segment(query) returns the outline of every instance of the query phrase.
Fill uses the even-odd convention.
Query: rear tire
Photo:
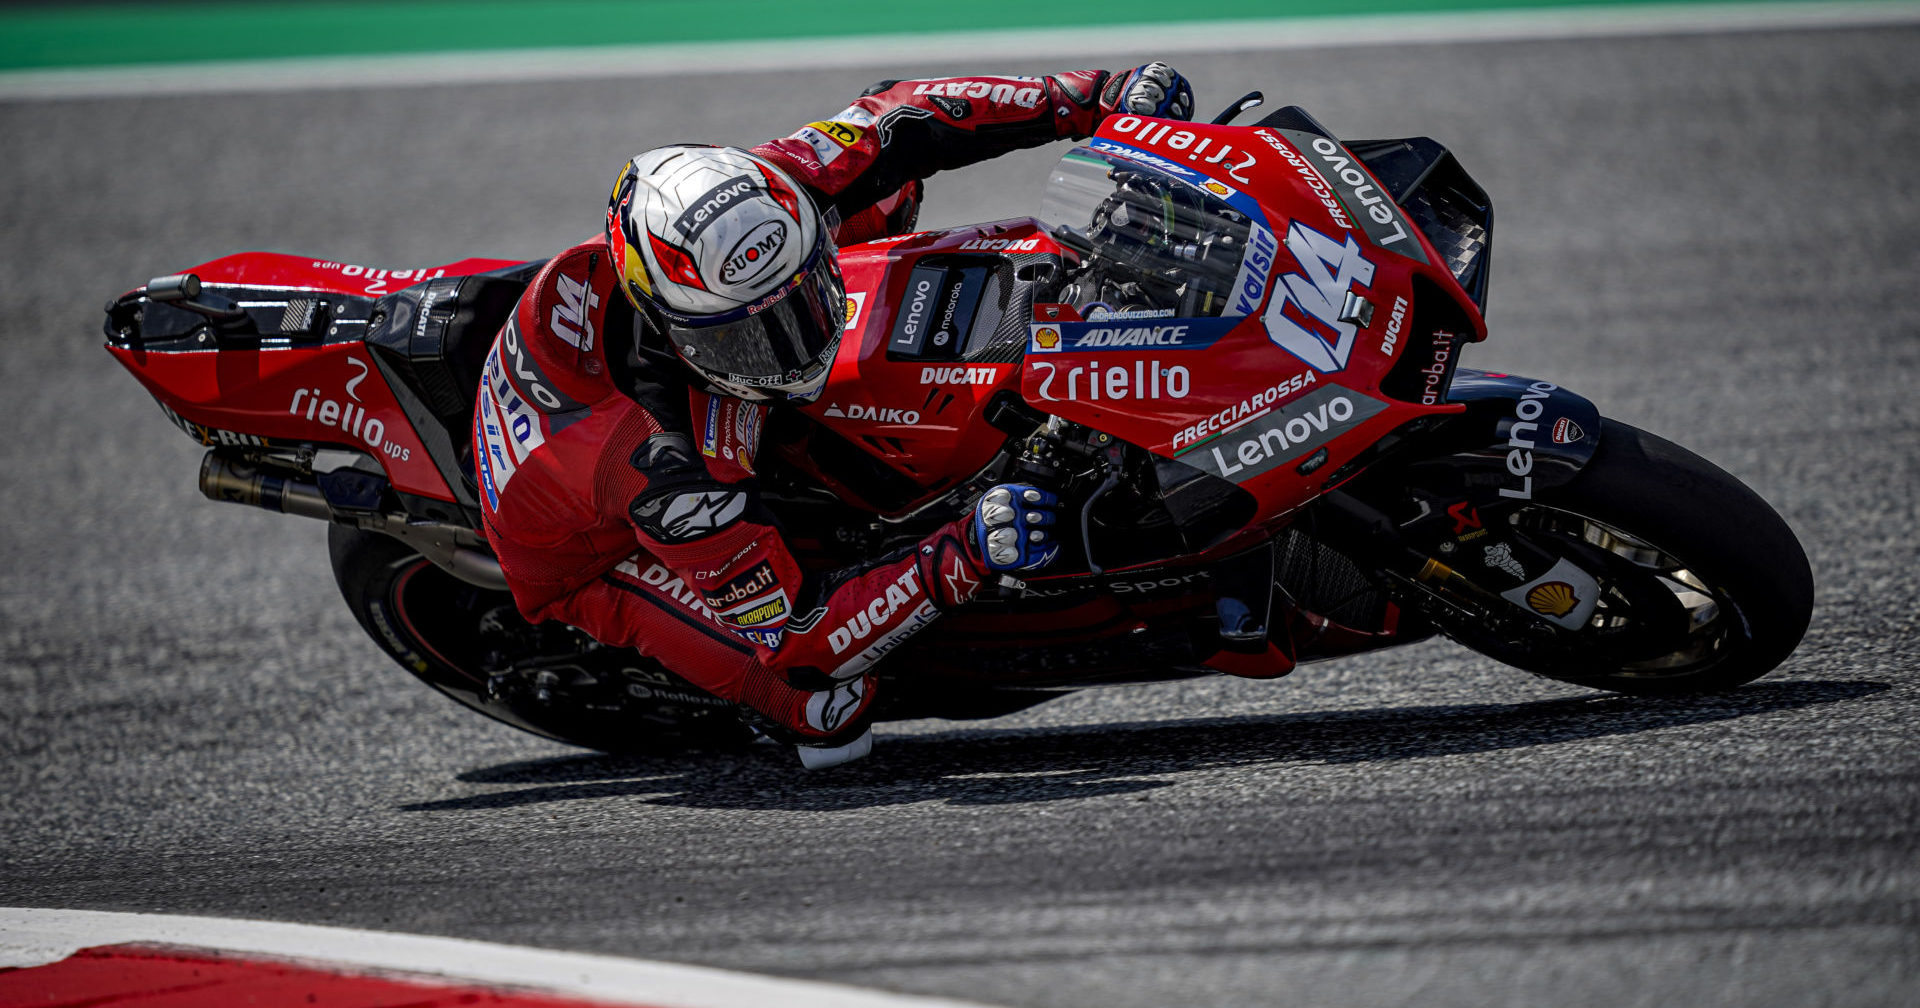
[[[1810,622],[1814,591],[1809,562],[1791,529],[1764,500],[1729,474],[1682,447],[1617,420],[1603,419],[1603,432],[1593,460],[1568,484],[1543,489],[1508,517],[1516,530],[1538,545],[1571,559],[1602,580],[1602,603],[1584,629],[1559,632],[1545,643],[1498,641],[1469,629],[1449,635],[1495,658],[1557,680],[1626,694],[1667,696],[1727,690],[1765,675],[1792,654]]]
[[[456,702],[496,720],[549,739],[608,752],[656,752],[688,748],[732,748],[750,740],[752,734],[730,706],[706,695],[636,651],[599,646],[576,630],[555,623],[533,628],[520,616],[509,593],[480,588],[453,577],[404,544],[388,536],[334,524],[329,529],[329,551],[337,583],[350,610],[367,634],[406,670]],[[513,658],[502,650],[527,652],[512,675],[495,683],[488,671]],[[664,703],[646,698],[660,690],[695,698],[695,703]],[[538,688],[550,677],[552,689]]]

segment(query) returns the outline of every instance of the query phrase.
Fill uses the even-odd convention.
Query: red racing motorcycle
[[[1060,493],[1062,559],[1027,582],[1010,580],[908,641],[880,689],[880,718],[999,716],[1084,686],[1219,674],[1275,678],[1300,664],[1442,635],[1525,672],[1603,690],[1654,696],[1728,689],[1763,675],[1790,655],[1810,620],[1813,581],[1801,546],[1778,514],[1733,477],[1677,445],[1602,415],[1584,398],[1549,381],[1462,368],[1462,350],[1484,338],[1492,212],[1488,197],[1444,146],[1426,138],[1343,142],[1297,107],[1234,127],[1256,93],[1208,125],[1117,115],[1055,167],[1039,217],[897,236],[842,248],[847,327],[832,374],[817,401],[774,410],[762,435],[759,487],[805,563],[826,570],[914,543],[997,482],[1041,482]],[[653,660],[559,624],[530,625],[516,611],[480,527],[470,430],[482,359],[538,264],[470,259],[431,269],[388,271],[282,254],[231,255],[144,285],[107,306],[107,349],[207,451],[198,480],[207,497],[327,520],[333,569],[348,606],[378,645],[417,677],[476,711],[557,740],[608,750],[720,744],[752,736],[736,710]],[[657,564],[640,573],[700,612],[705,603]]]

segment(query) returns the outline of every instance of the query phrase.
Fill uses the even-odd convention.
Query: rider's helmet
[[[651,150],[631,158],[616,181],[606,217],[606,236],[623,291],[651,327],[665,333],[686,364],[731,395],[757,399],[817,393],[832,362],[845,321],[845,295],[833,245],[820,214],[804,190],[778,167],[742,149],[680,144]]]

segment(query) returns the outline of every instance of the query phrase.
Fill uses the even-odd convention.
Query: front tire
[[[1516,533],[1573,561],[1601,580],[1601,602],[1584,628],[1526,641],[1503,639],[1471,627],[1448,635],[1499,660],[1563,682],[1634,695],[1665,696],[1722,691],[1749,682],[1774,669],[1791,654],[1810,624],[1814,584],[1804,551],[1789,527],[1764,500],[1732,476],[1688,450],[1620,421],[1604,419],[1599,446],[1592,460],[1567,484],[1543,489],[1507,516]]]

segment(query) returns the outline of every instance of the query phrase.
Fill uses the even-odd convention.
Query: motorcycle
[[[759,487],[808,569],[834,569],[918,541],[997,482],[1043,483],[1061,495],[1060,560],[1024,582],[1010,577],[905,643],[881,668],[879,719],[998,717],[1087,686],[1219,674],[1277,678],[1298,665],[1443,636],[1528,673],[1602,690],[1653,697],[1729,689],[1767,673],[1793,652],[1811,618],[1812,574],[1793,532],[1759,496],[1697,454],[1615,419],[1556,382],[1462,367],[1462,351],[1485,338],[1492,204],[1447,148],[1427,137],[1344,142],[1297,106],[1236,127],[1256,91],[1207,124],[1116,115],[1054,168],[1039,217],[893,236],[841,248],[847,329],[819,397],[772,410],[756,462]],[[403,668],[470,709],[552,739],[610,751],[731,745],[754,736],[737,709],[637,651],[603,646],[572,626],[527,623],[516,610],[479,523],[498,460],[475,454],[474,400],[484,357],[539,263],[471,258],[434,268],[391,271],[291,255],[247,252],[153,280],[107,304],[106,348],[206,450],[198,481],[206,497],[326,520],[337,586],[362,627]],[[641,556],[642,577],[710,617],[670,570]]]

